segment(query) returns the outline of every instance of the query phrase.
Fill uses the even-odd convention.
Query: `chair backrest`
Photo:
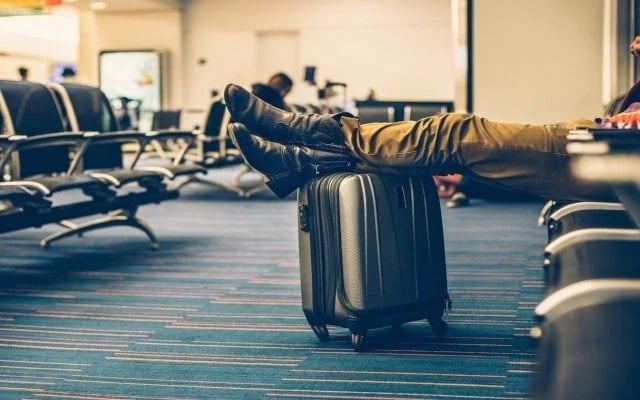
[[[106,132],[111,132],[119,130],[118,123],[110,103],[105,94],[97,87],[73,83],[62,83],[61,86],[66,90],[75,115],[79,130],[85,131]]]
[[[383,105],[379,106],[361,106],[357,108],[357,115],[361,122],[361,123],[380,122],[392,122],[395,120],[394,115],[394,111],[393,107]]]
[[[406,105],[403,109],[403,119],[407,121],[412,120],[413,121],[428,117],[445,113],[449,111],[445,105],[439,105],[436,104],[432,105]]]
[[[11,124],[5,123],[6,134],[16,134],[30,136],[67,131],[61,111],[60,105],[53,94],[46,86],[36,82],[22,81],[0,80],[0,92],[3,97],[5,106],[4,111],[9,115],[3,115],[3,119],[10,119]],[[55,147],[32,149],[23,151],[12,163],[11,179],[40,174],[47,174],[66,171],[70,165],[69,150],[68,146],[55,146]],[[6,128],[10,126],[12,131]]]
[[[394,101],[362,100],[356,100],[357,115],[362,123],[371,122],[385,122],[406,121],[408,120],[415,121],[423,118],[454,111],[454,103],[451,101],[404,101],[398,100]]]
[[[161,110],[153,112],[152,122],[151,126],[151,130],[178,129],[180,125],[181,110]]]
[[[72,109],[66,111],[73,130],[100,132],[111,132],[119,130],[117,119],[108,98],[98,87],[74,83],[63,83],[52,87],[67,100],[62,102]],[[88,149],[83,158],[83,169],[98,169],[119,168],[123,166],[122,144],[114,143],[105,144],[93,145]]]
[[[207,136],[218,138],[226,138],[226,126],[229,121],[229,115],[225,104],[222,99],[216,99],[211,104],[209,108],[202,133]],[[216,140],[205,143],[203,149],[206,152],[224,152],[227,148],[234,147],[230,139],[220,141]]]

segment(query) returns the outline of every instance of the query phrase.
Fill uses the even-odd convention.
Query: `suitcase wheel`
[[[448,330],[448,326],[445,321],[444,321],[440,318],[435,318],[431,319],[431,317],[428,321],[432,329],[438,338],[444,338],[446,335]]]
[[[365,335],[354,333],[352,333],[352,345],[355,351],[360,351],[363,349],[365,341]]]
[[[313,331],[316,335],[320,341],[327,341],[329,337],[329,333],[327,328],[326,325],[312,325],[311,327]]]

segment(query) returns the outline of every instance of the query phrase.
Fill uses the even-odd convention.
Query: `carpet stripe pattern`
[[[185,190],[181,199],[141,209],[139,214],[152,225],[160,240],[161,250],[151,252],[143,234],[126,228],[106,229],[56,243],[48,250],[39,249],[38,239],[56,227],[48,227],[3,235],[0,241],[0,399],[374,399],[527,399],[535,362],[535,347],[527,335],[533,324],[533,310],[542,293],[540,264],[545,232],[534,224],[541,204],[526,203],[508,204],[484,203],[464,209],[443,210],[452,312],[445,317],[450,329],[447,339],[437,340],[426,321],[407,323],[398,331],[391,328],[372,329],[367,336],[367,352],[354,353],[347,329],[330,327],[330,341],[321,343],[309,328],[301,310],[298,265],[296,206],[294,199],[278,200],[267,194],[248,200],[240,200],[197,186]]]

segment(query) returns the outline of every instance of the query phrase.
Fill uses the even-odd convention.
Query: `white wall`
[[[26,67],[28,70],[28,78],[30,81],[43,82],[47,82],[50,78],[52,70],[51,60],[40,58],[25,56],[20,56],[5,54],[0,54],[0,79],[15,80],[20,79],[18,72],[19,67]]]
[[[257,38],[259,32],[298,32],[299,42],[300,82],[303,65],[314,64],[318,66],[318,80],[321,84],[326,79],[349,82],[349,97],[363,98],[371,87],[381,99],[452,99],[454,94],[453,49],[451,43],[451,0],[184,0],[184,10],[128,13],[80,13],[80,41],[76,48],[68,39],[62,47],[53,42],[60,33],[45,35],[35,42],[12,31],[1,32],[0,53],[10,54],[0,60],[7,71],[14,71],[14,61],[28,57],[41,60],[78,61],[81,82],[97,84],[97,58],[100,50],[147,48],[163,48],[169,50],[169,107],[206,108],[211,88],[221,90],[227,82],[247,84],[267,78],[257,72]],[[475,0],[474,112],[495,119],[513,121],[546,122],[599,115],[601,111],[602,85],[602,20],[603,0]],[[36,31],[39,26],[22,24],[29,31]]]
[[[603,0],[537,0],[533,1],[495,0],[480,0],[475,2],[474,73],[474,112],[496,120],[540,123],[561,121],[579,117],[592,118],[602,114],[602,74]]]
[[[85,15],[85,23],[81,25],[81,31],[85,33],[92,42],[91,48],[82,47],[82,65],[95,65],[92,76],[94,85],[98,83],[97,62],[100,51],[107,50],[121,50],[146,49],[165,50],[168,55],[167,75],[166,80],[168,84],[164,108],[177,108],[182,106],[184,102],[182,96],[182,52],[181,15],[179,10],[161,10],[157,11],[110,13],[100,13],[93,15]]]
[[[18,79],[17,68],[23,65],[29,68],[29,80],[44,82],[50,79],[53,64],[58,62],[67,63],[73,63],[77,58],[78,35],[76,11],[65,7],[56,7],[52,15],[41,15],[6,17],[0,18],[0,79]]]
[[[364,98],[371,87],[380,99],[450,100],[454,95],[453,68],[453,45],[451,35],[451,0],[258,0],[186,0],[183,19],[185,49],[184,66],[185,77],[184,94],[186,106],[196,107],[207,101],[211,89],[222,90],[227,83],[232,82],[247,85],[268,78],[257,73],[257,37],[259,32],[279,31],[298,32],[300,47],[298,75],[293,77],[300,89],[304,65],[317,65],[317,81],[322,85],[326,79],[348,83],[348,97]],[[203,65],[199,60],[207,60]]]

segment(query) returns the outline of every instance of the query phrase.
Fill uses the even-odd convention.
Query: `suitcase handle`
[[[305,232],[309,232],[310,230],[309,225],[308,210],[308,206],[306,205],[300,205],[298,206],[298,210],[299,226],[301,231]]]

